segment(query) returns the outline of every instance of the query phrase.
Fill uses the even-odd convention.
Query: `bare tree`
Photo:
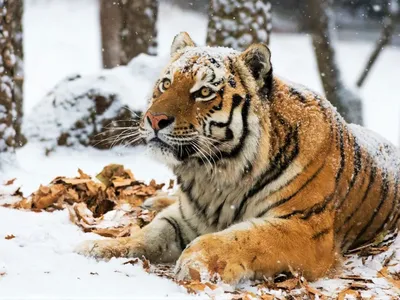
[[[357,82],[357,87],[361,87],[365,81],[371,69],[384,48],[386,46],[391,42],[392,37],[395,27],[395,18],[398,13],[398,7],[394,0],[389,2],[387,16],[384,17],[383,22],[383,26],[381,34],[372,53],[371,54],[367,62],[367,64]]]
[[[100,16],[103,59],[103,67],[110,68],[120,65],[125,65],[134,57],[141,53],[146,53],[155,56],[157,44],[156,40],[157,34],[156,23],[158,11],[158,5],[157,0],[100,0]]]
[[[309,0],[309,16],[305,16],[305,22],[308,23],[312,36],[312,41],[317,61],[320,76],[327,99],[337,108],[340,113],[348,122],[352,123],[363,124],[362,105],[362,101],[356,94],[347,88],[343,82],[337,62],[333,37],[333,15],[331,9],[332,0]]]
[[[207,44],[211,46],[221,46],[230,47],[239,50],[243,50],[253,43],[262,43],[269,44],[270,35],[272,27],[271,16],[271,6],[269,2],[261,0],[250,0],[246,1],[236,0],[210,0],[210,15],[208,27],[207,40]]]
[[[0,0],[0,152],[12,152],[23,140],[21,133],[22,103],[22,85],[23,81],[22,64],[22,27],[21,23],[23,7],[22,0]]]

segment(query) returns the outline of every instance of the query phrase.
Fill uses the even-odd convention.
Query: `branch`
[[[394,18],[395,14],[391,14],[385,18],[383,22],[383,29],[380,37],[377,43],[373,52],[372,52],[365,68],[357,82],[357,86],[360,87],[362,86],[370,71],[380,54],[386,45],[390,43],[395,26]]]

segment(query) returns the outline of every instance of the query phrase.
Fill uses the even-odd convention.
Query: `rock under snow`
[[[41,141],[48,152],[58,146],[64,146],[75,147],[80,145],[101,148],[109,148],[115,144],[128,143],[134,144],[133,140],[135,131],[133,127],[136,123],[140,114],[146,107],[152,87],[162,68],[166,63],[166,58],[156,57],[142,54],[135,58],[127,65],[108,70],[103,70],[98,74],[85,76],[77,75],[68,77],[55,86],[33,109],[27,117],[23,126],[24,133],[30,141]],[[121,139],[115,140],[116,136]]]

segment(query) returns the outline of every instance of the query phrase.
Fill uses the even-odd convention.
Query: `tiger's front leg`
[[[282,272],[299,271],[310,281],[327,275],[328,271],[335,265],[337,258],[336,250],[334,246],[333,231],[317,233],[306,222],[298,220],[271,219],[267,220],[255,219],[238,224],[220,232],[200,236],[191,243],[182,254],[177,263],[176,270],[179,279],[188,279],[199,274],[202,280],[209,280],[216,275],[228,283],[236,283],[242,279],[249,279],[273,276]]]
[[[83,255],[94,257],[98,259],[109,259],[113,257],[140,257],[144,256],[152,262],[175,262],[188,243],[194,239],[196,235],[185,223],[179,210],[179,203],[175,203],[158,214],[156,218],[149,224],[132,236],[123,238],[88,241],[78,247],[77,252]]]

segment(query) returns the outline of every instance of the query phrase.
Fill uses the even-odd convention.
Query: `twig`
[[[395,27],[394,16],[395,18],[396,13],[389,13],[389,16],[385,17],[383,21],[383,28],[382,32],[373,52],[372,52],[365,68],[357,82],[357,87],[361,87],[365,81],[373,66],[380,54],[386,45],[390,43]]]

